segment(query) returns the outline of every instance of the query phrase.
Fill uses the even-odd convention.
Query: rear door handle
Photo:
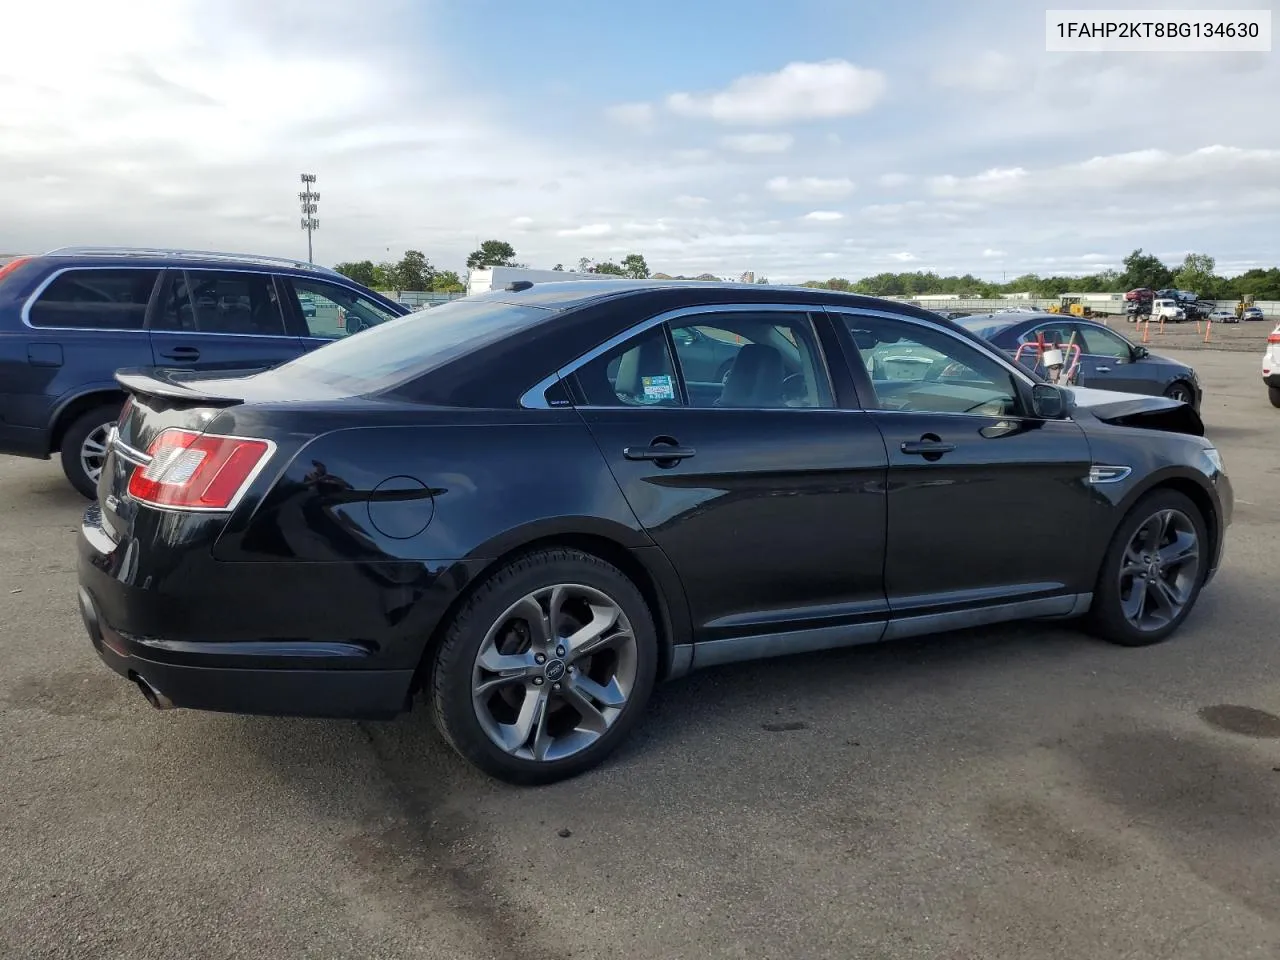
[[[198,348],[190,346],[176,346],[161,355],[167,359],[180,360],[198,360],[200,353]]]
[[[1111,367],[1107,366],[1098,366],[1094,368],[1095,372],[1100,373],[1107,373],[1111,372]]]
[[[903,454],[918,455],[928,457],[937,457],[955,450],[956,444],[933,440],[920,440],[916,441],[906,441],[902,443],[900,448]]]
[[[677,462],[681,460],[695,456],[696,451],[691,448],[673,445],[653,445],[646,447],[624,447],[623,454],[625,459],[635,461],[651,461],[659,464],[664,461]]]

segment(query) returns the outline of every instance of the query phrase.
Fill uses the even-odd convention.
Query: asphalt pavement
[[[503,958],[828,958],[1225,960],[1280,956],[1280,622],[1275,559],[1280,538],[1280,418],[1259,382],[1260,352],[1197,348],[1174,353],[1195,363],[1206,386],[1205,415],[1239,497],[1223,569],[1184,628],[1166,644],[1136,651],[1107,646],[1060,624],[1027,624],[709,670],[660,688],[637,735],[604,768],[568,783],[530,791],[501,786],[471,771],[442,744],[422,709],[391,723],[299,721],[154,710],[92,653],[74,606],[74,532],[85,503],[66,485],[56,464],[0,458],[0,958]]]

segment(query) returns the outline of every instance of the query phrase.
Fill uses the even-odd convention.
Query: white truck
[[[546,270],[517,267],[486,267],[470,270],[467,280],[466,291],[467,296],[487,291],[504,289],[510,283],[523,280],[538,283],[581,280],[601,279],[601,275],[566,271]]]

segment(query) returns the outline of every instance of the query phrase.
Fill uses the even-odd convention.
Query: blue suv
[[[67,247],[37,256],[19,258],[0,267],[0,453],[45,459],[57,454],[70,483],[85,496],[94,498],[108,430],[117,419],[125,397],[114,377],[115,370],[127,367],[172,367],[200,369],[249,369],[275,366],[331,341],[410,312],[408,308],[323,267],[281,259],[200,251]]]

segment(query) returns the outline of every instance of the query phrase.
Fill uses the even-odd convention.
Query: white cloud
[[[523,229],[529,227],[535,222],[533,218],[526,216],[517,216],[511,220],[511,226],[518,229]]]
[[[737,152],[751,154],[770,154],[787,152],[793,144],[794,138],[791,134],[783,133],[777,134],[755,133],[741,135],[727,136],[721,139],[721,143],[729,149]]]
[[[704,148],[688,148],[674,150],[672,154],[674,159],[680,162],[691,163],[696,163],[708,160],[713,155],[711,150]]]
[[[708,198],[700,196],[688,195],[680,195],[675,198],[675,203],[679,206],[688,209],[697,209],[707,206],[710,202]]]
[[[666,101],[668,109],[680,115],[709,118],[725,124],[765,124],[849,116],[870,110],[884,95],[887,85],[884,75],[876,70],[860,68],[844,60],[828,60],[814,63],[794,62],[773,73],[745,75],[734,80],[721,91],[697,94],[684,92],[671,94]]]
[[[909,175],[901,173],[892,172],[880,175],[877,179],[879,185],[886,188],[897,188],[905,185],[911,182],[913,178]]]
[[[970,92],[991,93],[1015,90],[1021,84],[1026,82],[1029,71],[1020,68],[1010,56],[1000,52],[988,50],[976,56],[963,56],[951,58],[935,69],[933,76],[934,83],[941,87]]]
[[[832,222],[844,219],[844,214],[836,211],[820,210],[816,210],[805,215],[802,219],[818,222]]]
[[[601,237],[609,235],[614,231],[611,225],[603,223],[593,223],[571,228],[556,230],[556,235],[560,237]]]
[[[993,258],[1002,258],[1006,255],[1004,251],[996,249],[987,248],[982,251],[982,257],[990,259]]]
[[[903,263],[912,262],[918,259],[912,252],[897,252],[889,254],[888,256],[891,260]]]
[[[777,176],[766,182],[766,189],[778,199],[792,201],[839,199],[849,195],[855,188],[855,184],[847,178],[829,178],[809,177],[793,178],[786,176]]]
[[[641,102],[612,105],[605,110],[606,115],[612,122],[627,127],[638,129],[647,128],[653,124],[655,111],[652,104]]]

